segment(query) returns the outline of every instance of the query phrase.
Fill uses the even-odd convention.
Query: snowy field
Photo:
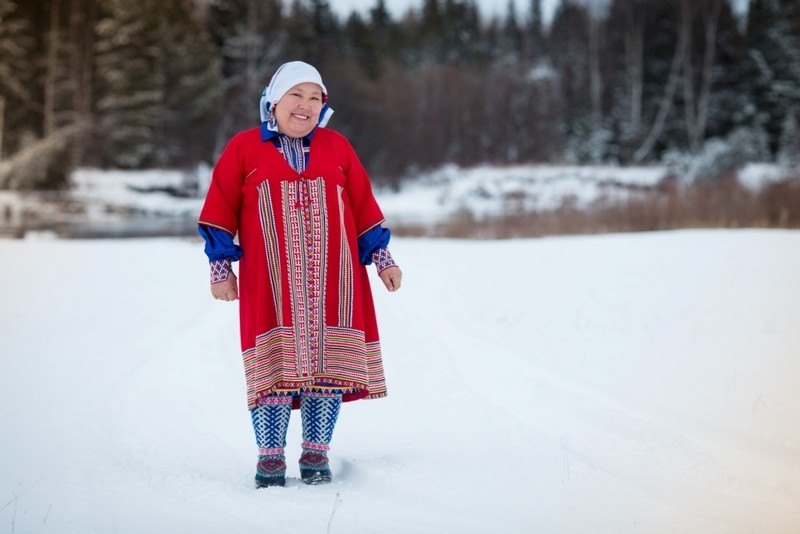
[[[346,404],[332,444],[333,484],[309,488],[292,479],[287,487],[255,491],[252,486],[256,452],[248,417],[238,346],[236,306],[211,300],[201,242],[175,239],[98,241],[0,240],[0,433],[0,533],[435,533],[800,533],[800,231],[696,231],[492,242],[395,239],[391,249],[405,271],[404,288],[389,295],[373,275],[390,393],[386,399]],[[288,456],[291,476],[298,477],[299,417],[295,413],[290,430]]]

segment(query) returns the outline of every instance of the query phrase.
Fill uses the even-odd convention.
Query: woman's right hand
[[[212,295],[216,300],[233,301],[238,299],[238,286],[237,279],[234,273],[230,272],[226,280],[220,282],[212,283],[210,287]]]

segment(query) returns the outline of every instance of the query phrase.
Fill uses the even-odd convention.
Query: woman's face
[[[291,137],[298,138],[308,135],[317,124],[323,106],[322,97],[322,91],[320,86],[311,82],[304,82],[293,87],[283,95],[277,104],[274,113],[280,132]]]

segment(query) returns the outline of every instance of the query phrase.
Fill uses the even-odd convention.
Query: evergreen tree
[[[499,37],[499,42],[495,52],[495,57],[504,63],[511,65],[519,65],[523,51],[523,32],[517,18],[516,9],[514,0],[509,0],[504,25]]]
[[[222,85],[224,94],[222,107],[224,111],[221,122],[216,130],[217,134],[214,153],[219,154],[226,143],[236,132],[259,123],[258,101],[272,74],[285,59],[289,38],[281,0],[214,0],[209,9],[206,26],[212,42],[216,48],[216,56],[221,59],[223,80]]]
[[[797,9],[786,7],[794,4],[777,0],[752,0],[749,8],[746,35],[746,55],[744,61],[744,69],[749,107],[747,119],[750,124],[762,127],[768,132],[772,153],[777,150],[785,113],[800,100],[800,37],[793,28]]]
[[[30,27],[27,20],[18,15],[16,0],[0,0],[0,160],[19,149],[21,135],[26,123],[36,106],[31,88],[33,84],[35,72],[32,65],[34,41],[30,33]]]
[[[480,20],[477,7],[473,0],[444,0],[442,28],[444,32],[440,37],[438,47],[440,51],[440,59],[447,63],[465,66],[472,64],[481,58],[481,48],[480,43],[481,35]]]
[[[339,49],[340,41],[340,30],[338,20],[331,8],[328,0],[309,0],[310,4],[307,13],[311,31],[311,37],[309,42],[305,43],[305,60],[320,69],[325,70],[327,62],[334,58]]]
[[[540,61],[546,53],[545,45],[546,41],[542,11],[542,0],[531,0],[530,5],[529,19],[526,30],[525,41],[526,59],[533,62]]]
[[[642,105],[643,131],[644,136],[633,155],[634,161],[657,160],[664,148],[684,144],[686,137],[684,116],[674,104],[675,96],[679,93],[684,57],[688,52],[691,29],[690,18],[686,11],[692,0],[661,0],[657,2],[649,2],[646,9],[645,26]]]
[[[134,3],[123,0],[107,0],[106,8],[109,15],[98,23],[97,62],[101,83],[98,105],[105,142],[105,161],[107,165],[128,168],[156,167],[182,165],[201,155],[210,155],[210,148],[204,145],[204,140],[195,136],[195,128],[215,106],[214,98],[219,82],[218,63],[213,57],[211,48],[202,37],[183,0],[142,0]]]
[[[418,30],[417,49],[420,51],[415,55],[421,64],[434,64],[439,62],[444,58],[445,54],[443,38],[445,31],[445,20],[442,6],[440,0],[423,0],[420,22]]]
[[[576,2],[566,0],[556,9],[551,30],[551,38],[549,44],[552,55],[553,66],[557,74],[559,90],[563,103],[562,110],[562,123],[560,130],[566,139],[568,146],[579,147],[585,143],[591,132],[590,124],[591,102],[590,87],[589,15],[587,9]],[[572,152],[569,159],[579,161],[584,159],[582,155]]]
[[[793,107],[787,113],[783,122],[781,135],[779,140],[778,161],[784,167],[797,173],[800,168],[800,129],[798,126],[797,107]]]
[[[714,63],[710,81],[711,85],[708,118],[706,132],[706,138],[715,137],[723,137],[736,127],[744,123],[742,111],[746,106],[740,99],[743,92],[741,70],[741,53],[743,46],[743,36],[740,30],[740,22],[734,13],[729,0],[722,0],[717,32]]]
[[[376,34],[357,12],[352,12],[344,27],[343,31],[346,43],[344,51],[345,55],[352,57],[358,62],[366,75],[372,79],[377,78],[379,73],[380,54],[379,45],[376,39]]]

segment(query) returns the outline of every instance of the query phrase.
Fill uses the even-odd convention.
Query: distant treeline
[[[302,59],[320,68],[336,112],[330,125],[348,135],[376,181],[393,182],[407,173],[444,164],[589,163],[671,163],[706,156],[713,160],[708,172],[719,175],[746,160],[800,162],[800,3],[796,0],[751,0],[745,19],[737,18],[729,0],[612,0],[600,11],[575,0],[562,0],[548,26],[543,23],[540,0],[518,7],[510,0],[505,17],[483,19],[474,0],[425,0],[396,20],[379,0],[367,15],[336,16],[326,0],[0,0],[0,188],[56,188],[74,165],[125,168],[186,167],[214,160],[234,132],[259,124],[258,98],[276,67],[287,60]]]

